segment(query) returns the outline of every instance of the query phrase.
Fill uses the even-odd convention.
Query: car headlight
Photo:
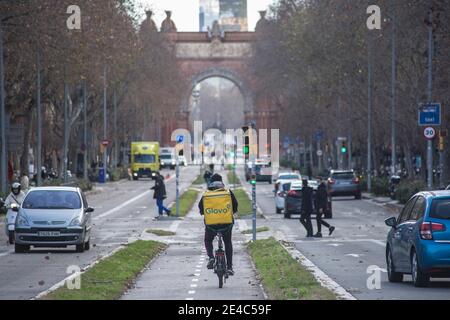
[[[71,221],[70,226],[77,226],[81,225],[82,221],[82,215],[80,215],[76,217]]]
[[[19,227],[29,227],[29,223],[27,219],[24,215],[19,215],[17,218],[16,223],[18,228]]]
[[[135,176],[138,176],[138,174],[136,173],[132,174]]]
[[[172,161],[172,165],[175,165],[177,163],[174,161]]]

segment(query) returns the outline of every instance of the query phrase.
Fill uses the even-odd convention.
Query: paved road
[[[277,232],[281,236],[294,243],[295,247],[329,276],[358,299],[450,299],[450,280],[434,279],[429,288],[416,288],[411,285],[411,276],[405,276],[405,282],[401,284],[390,284],[387,279],[385,256],[385,240],[389,229],[384,223],[384,219],[397,213],[385,207],[370,200],[355,200],[349,197],[333,198],[333,219],[327,221],[336,226],[336,230],[332,237],[328,237],[327,229],[321,230],[325,238],[319,239],[307,239],[305,231],[295,216],[289,220],[284,219],[282,215],[276,215],[273,192],[273,186],[262,182],[257,184],[257,203],[268,220],[259,219],[257,224],[268,226],[272,232]],[[369,276],[366,269],[370,266],[378,266],[381,271],[381,290],[371,290],[367,288],[367,280]],[[239,171],[240,180],[244,181],[243,172]],[[250,191],[250,185],[244,182],[244,186]],[[314,219],[313,224],[316,231],[316,223]]]
[[[100,257],[109,253],[123,243],[127,243],[130,238],[137,237],[147,228],[157,226],[162,222],[153,220],[157,212],[150,188],[155,182],[143,179],[138,181],[122,181],[105,185],[100,193],[87,196],[89,204],[95,208],[94,217],[94,224],[91,250],[81,254],[74,252],[74,248],[69,247],[68,250],[58,249],[32,249],[32,253],[22,254],[13,254],[13,247],[6,244],[6,239],[2,228],[0,234],[0,299],[29,299],[46,290],[69,275],[65,272],[70,265],[77,265],[82,268],[92,263]],[[187,188],[195,178],[198,173],[198,168],[182,168],[181,172],[180,189]],[[168,195],[167,204],[174,200],[175,192],[175,179],[171,178],[166,184]],[[173,171],[163,171],[164,176],[169,172],[173,175]]]

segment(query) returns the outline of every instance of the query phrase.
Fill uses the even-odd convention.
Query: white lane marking
[[[190,286],[191,288],[195,288],[199,285],[195,284],[191,284]]]
[[[0,257],[6,256],[13,253],[13,251],[9,251],[7,252],[2,253],[1,252]]]
[[[347,254],[344,256],[350,256],[351,257],[358,258],[364,254],[355,254],[351,253],[353,254]]]
[[[194,276],[199,277],[200,275],[200,273],[195,273]]]
[[[386,247],[386,243],[384,241],[373,239],[371,239],[367,240],[373,243],[377,244],[381,246]]]
[[[195,272],[201,272],[201,269],[196,269]]]
[[[187,298],[184,300],[194,300],[194,298]]]
[[[337,247],[342,245],[343,244],[332,243],[331,244],[327,244],[327,245]]]
[[[285,248],[294,259],[299,261],[302,265],[312,273],[314,277],[322,286],[327,288],[335,293],[338,298],[345,300],[355,300],[357,299],[336,282],[332,279],[319,268],[312,262],[303,255],[300,251],[295,248],[291,247],[287,247],[282,241],[286,241],[283,235],[277,232],[275,236],[279,240],[281,245]]]
[[[150,190],[147,191],[131,199],[112,209],[107,211],[104,213],[94,218],[93,220],[98,220],[114,213],[118,211],[132,203],[144,197],[144,196],[148,196],[150,194]]]
[[[179,220],[175,221],[170,225],[169,231],[174,232],[172,233],[176,233],[177,230],[179,226],[179,224],[182,222]]]
[[[197,282],[200,280],[198,278],[194,278],[193,277],[192,282]]]
[[[189,293],[187,294],[195,294],[195,290],[191,290],[187,292]]]
[[[238,219],[237,222],[238,220],[238,227],[239,231],[243,231],[248,229],[247,224],[247,222],[246,221],[242,219]]]

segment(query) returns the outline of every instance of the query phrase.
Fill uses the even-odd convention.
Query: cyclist
[[[218,232],[222,233],[225,248],[225,252],[227,263],[227,271],[228,275],[234,275],[232,260],[233,251],[232,242],[232,230],[234,223],[234,215],[237,211],[238,207],[238,203],[234,195],[231,190],[226,189],[221,176],[218,173],[211,176],[207,191],[203,195],[198,206],[200,214],[204,216],[205,230],[205,246],[209,259],[207,267],[209,269],[213,269],[215,260],[213,252],[213,241]]]

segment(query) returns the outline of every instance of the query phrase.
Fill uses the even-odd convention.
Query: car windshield
[[[343,172],[341,173],[334,173],[332,174],[332,178],[338,180],[351,180],[355,178],[354,174],[350,172]]]
[[[291,186],[291,183],[286,183],[282,185],[283,192],[284,191],[289,191]]]
[[[40,190],[38,191],[32,191],[28,194],[23,203],[22,207],[26,209],[81,209],[81,201],[80,197],[78,193],[73,191],[49,190]]]
[[[164,155],[160,155],[160,159],[172,159],[172,158],[171,154],[162,154]]]
[[[450,198],[445,198],[447,199],[434,199],[431,206],[430,213],[430,217],[439,219],[443,219],[450,220]]]
[[[145,154],[136,154],[134,157],[134,161],[137,163],[154,163],[155,161],[155,155]]]
[[[281,175],[280,174],[279,179],[286,180],[292,180],[299,179],[299,176],[297,175]]]

